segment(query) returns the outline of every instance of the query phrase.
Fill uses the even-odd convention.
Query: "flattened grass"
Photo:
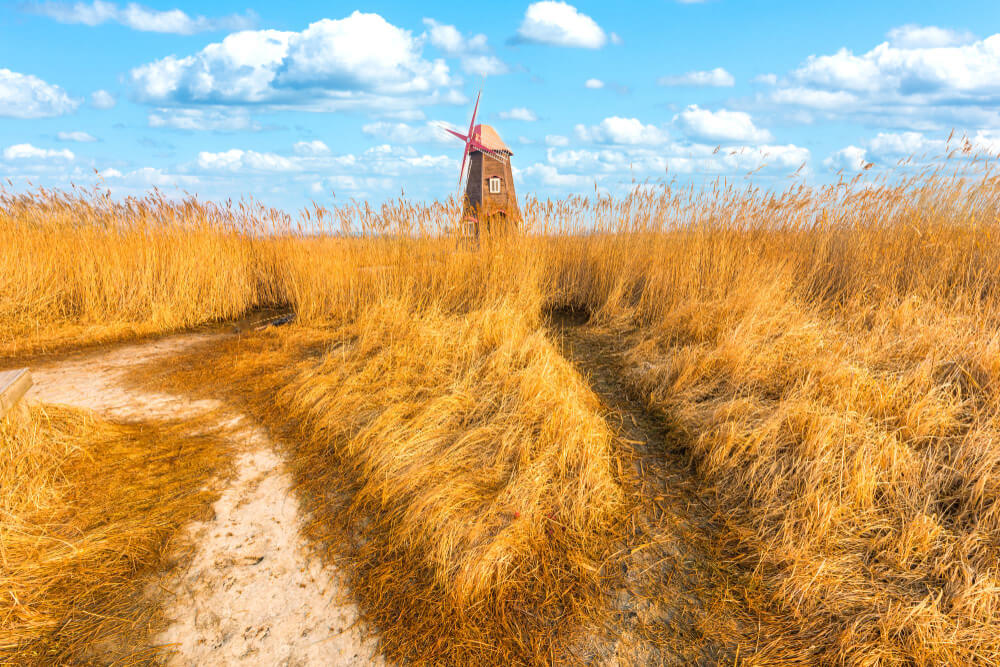
[[[227,449],[210,436],[194,437],[172,425],[122,425],[100,420],[82,411],[50,406],[35,406],[28,420],[6,420],[0,424],[0,643],[0,663],[47,665],[86,662],[133,664],[156,660],[163,652],[148,641],[156,626],[156,601],[163,593],[147,594],[144,587],[155,584],[157,573],[170,565],[168,558],[182,524],[203,514],[215,495],[207,486],[208,480],[226,466]]]

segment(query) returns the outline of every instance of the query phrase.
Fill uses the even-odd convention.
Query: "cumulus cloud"
[[[565,47],[589,48],[594,49],[603,47],[608,41],[608,35],[592,18],[580,12],[573,6],[565,2],[552,0],[544,0],[529,5],[515,38],[517,42],[542,44]]]
[[[478,34],[468,37],[464,36],[455,26],[441,23],[433,19],[426,18],[422,21],[427,28],[427,40],[435,47],[439,49],[449,56],[460,58],[463,71],[480,76],[488,76],[506,74],[510,70],[505,63],[498,58],[488,53],[489,49],[487,37],[483,34]]]
[[[209,18],[202,16],[191,16],[179,9],[157,10],[135,3],[130,3],[124,6],[102,0],[95,0],[91,3],[77,2],[72,4],[64,2],[30,2],[24,6],[30,12],[48,17],[62,23],[95,26],[110,22],[118,23],[129,28],[140,31],[188,35],[207,31],[251,29],[257,22],[256,14],[248,11],[245,15],[233,15],[217,18]]]
[[[117,169],[109,168],[99,172],[100,176],[108,180],[116,181],[120,184],[142,192],[151,187],[166,188],[192,187],[200,184],[200,180],[196,175],[172,173],[153,167],[143,167],[124,174]]]
[[[880,133],[875,137],[867,142],[868,151],[874,156],[882,158],[897,158],[915,156],[932,152],[943,153],[946,149],[946,141],[927,138],[924,134],[917,132],[904,132],[900,133]]]
[[[773,102],[831,112],[876,115],[883,120],[891,114],[895,124],[915,127],[934,119],[945,125],[960,125],[969,120],[978,121],[982,127],[996,120],[995,108],[1000,98],[1000,34],[969,43],[966,37],[936,28],[905,26],[891,33],[891,39],[860,55],[844,48],[832,54],[811,56],[779,83],[769,97]]]
[[[735,85],[735,79],[728,71],[720,67],[706,71],[692,71],[681,75],[663,76],[658,81],[659,84],[665,86],[721,87],[731,87]]]
[[[521,176],[553,188],[574,189],[593,185],[596,180],[604,185],[616,184],[624,190],[674,174],[714,176],[728,174],[763,174],[766,179],[778,174],[796,172],[810,161],[810,153],[808,149],[794,145],[738,145],[721,150],[710,144],[668,142],[655,147],[623,144],[592,148],[547,148],[545,165],[523,170]]]
[[[582,141],[597,143],[620,144],[647,144],[651,145],[665,143],[668,139],[667,132],[653,125],[647,125],[635,118],[615,117],[607,117],[595,126],[576,125],[575,132],[578,138]]]
[[[460,56],[470,53],[485,52],[488,48],[488,40],[484,34],[477,34],[467,38],[454,26],[441,23],[433,19],[425,18],[423,22],[427,28],[430,43],[451,56]]]
[[[781,171],[788,171],[797,169],[808,162],[811,155],[808,149],[791,144],[780,145],[745,146],[730,150],[722,156],[722,165],[728,170],[756,170],[773,169]]]
[[[585,81],[585,87],[589,89],[599,89],[604,88],[605,84],[602,80],[594,78],[590,78]]]
[[[288,158],[272,153],[262,153],[250,150],[232,149],[224,152],[199,152],[197,162],[199,167],[208,171],[230,171],[249,170],[265,172],[289,172],[301,170],[301,166]]]
[[[23,118],[34,118],[60,116],[75,111],[80,104],[80,100],[72,98],[59,86],[47,83],[36,76],[23,74],[6,69],[0,69],[0,116]]]
[[[538,116],[531,109],[524,107],[517,107],[506,111],[501,111],[499,115],[501,119],[522,121],[529,122],[534,122],[538,120]]]
[[[365,135],[378,138],[384,141],[399,144],[432,143],[450,142],[450,138],[443,132],[430,123],[418,126],[414,126],[404,123],[393,123],[380,121],[366,124],[362,127],[362,131]]]
[[[69,132],[61,131],[57,133],[57,137],[60,141],[79,142],[85,143],[96,142],[97,138],[86,132],[80,131],[73,131]]]
[[[561,147],[568,146],[570,142],[568,137],[561,135],[546,135],[545,142],[547,146],[552,146]]]
[[[869,164],[867,158],[867,151],[863,148],[854,145],[850,145],[832,154],[824,160],[823,164],[834,171],[860,172]]]
[[[777,90],[771,95],[771,99],[776,103],[795,105],[822,110],[833,110],[840,109],[854,105],[860,100],[857,95],[844,91],[835,91],[821,90],[803,87],[790,87]]]
[[[301,141],[294,144],[293,150],[297,155],[304,156],[322,156],[331,154],[331,150],[326,143],[320,140],[313,140],[311,141]]]
[[[75,157],[74,153],[67,149],[56,150],[39,148],[27,143],[23,143],[10,146],[4,149],[3,154],[4,159],[9,161],[20,160],[40,161],[57,160],[72,161]]]
[[[410,146],[376,145],[357,155],[348,153],[337,155],[321,140],[295,142],[291,154],[266,153],[235,148],[226,151],[198,153],[197,161],[188,168],[211,180],[230,179],[236,174],[250,183],[263,182],[274,174],[286,174],[290,182],[306,182],[314,195],[329,189],[350,191],[355,196],[369,193],[372,189],[385,190],[397,188],[392,179],[409,174],[436,172],[446,173],[459,167],[453,157],[421,153]]]
[[[701,108],[696,105],[692,105],[675,117],[675,123],[689,136],[703,141],[725,143],[762,143],[774,139],[769,131],[757,128],[748,113],[729,111],[724,109],[716,111]]]
[[[909,49],[916,48],[932,48],[956,46],[966,44],[975,41],[975,36],[967,31],[959,31],[933,26],[922,26],[914,24],[908,24],[894,28],[888,32],[887,37],[890,43],[896,47]]]
[[[439,92],[454,83],[444,60],[429,61],[421,55],[422,41],[406,30],[394,26],[377,14],[356,12],[343,19],[317,21],[300,32],[271,30],[245,31],[232,34],[218,43],[210,44],[196,54],[183,57],[170,56],[133,69],[129,76],[140,100],[153,103],[185,105],[195,104],[262,103],[328,110],[388,106],[385,101],[394,97],[409,96],[408,102],[437,103],[464,102],[466,98],[456,91]]]
[[[485,55],[477,55],[467,56],[462,59],[462,68],[465,73],[480,76],[493,76],[507,73],[509,69],[505,63],[495,56]]]
[[[91,94],[90,102],[91,106],[97,109],[105,110],[113,108],[116,104],[116,100],[112,94],[105,90],[98,90]]]
[[[556,166],[548,164],[536,163],[525,168],[515,170],[515,176],[521,180],[528,179],[537,181],[545,186],[564,188],[578,188],[592,186],[597,178],[589,175],[561,173]]]
[[[162,108],[148,115],[148,123],[150,127],[159,128],[169,128],[190,131],[231,131],[254,130],[261,129],[252,122],[249,113],[244,109],[180,109]]]

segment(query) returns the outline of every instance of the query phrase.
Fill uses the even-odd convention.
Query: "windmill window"
[[[498,177],[491,177],[489,180],[489,192],[492,194],[499,194],[501,191],[501,179]]]

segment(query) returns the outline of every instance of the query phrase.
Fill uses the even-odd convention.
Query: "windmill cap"
[[[488,149],[499,152],[502,151],[512,155],[513,154],[509,147],[505,144],[496,131],[491,125],[481,124],[474,127],[474,134],[479,142]]]

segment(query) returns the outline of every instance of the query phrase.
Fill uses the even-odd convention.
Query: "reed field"
[[[891,665],[1000,664],[1000,181],[987,163],[963,161],[934,170],[776,192],[719,183],[707,189],[642,187],[629,196],[524,202],[525,233],[471,244],[444,233],[461,208],[455,202],[314,208],[291,216],[254,204],[224,205],[150,197],[115,201],[98,192],[5,194],[0,198],[0,356],[10,362],[234,320],[265,307],[295,312],[292,325],[228,337],[141,372],[137,379],[191,394],[219,397],[248,411],[280,439],[307,515],[307,538],[324,559],[345,569],[353,595],[388,659],[403,664],[565,664],[634,662],[769,665]],[[154,604],[137,593],[144,578],[167,567],[165,545],[208,501],[206,480],[224,471],[229,454],[210,440],[174,442],[170,424],[123,425],[52,407],[35,407],[28,422],[4,425],[0,455],[0,661],[40,662],[39,656],[92,660],[109,646],[132,662],[160,659],[140,631]],[[586,372],[562,351],[559,329],[567,325],[601,343],[591,347],[662,442],[652,455],[675,461],[702,519],[685,615],[668,618],[639,612],[643,632],[621,634],[623,616],[613,594],[649,575],[665,601],[676,597],[668,558],[637,573],[628,558],[660,540],[638,520],[661,502],[635,480],[648,474]],[[117,489],[116,516],[98,522],[82,483]],[[122,486],[105,471],[137,481]]]

